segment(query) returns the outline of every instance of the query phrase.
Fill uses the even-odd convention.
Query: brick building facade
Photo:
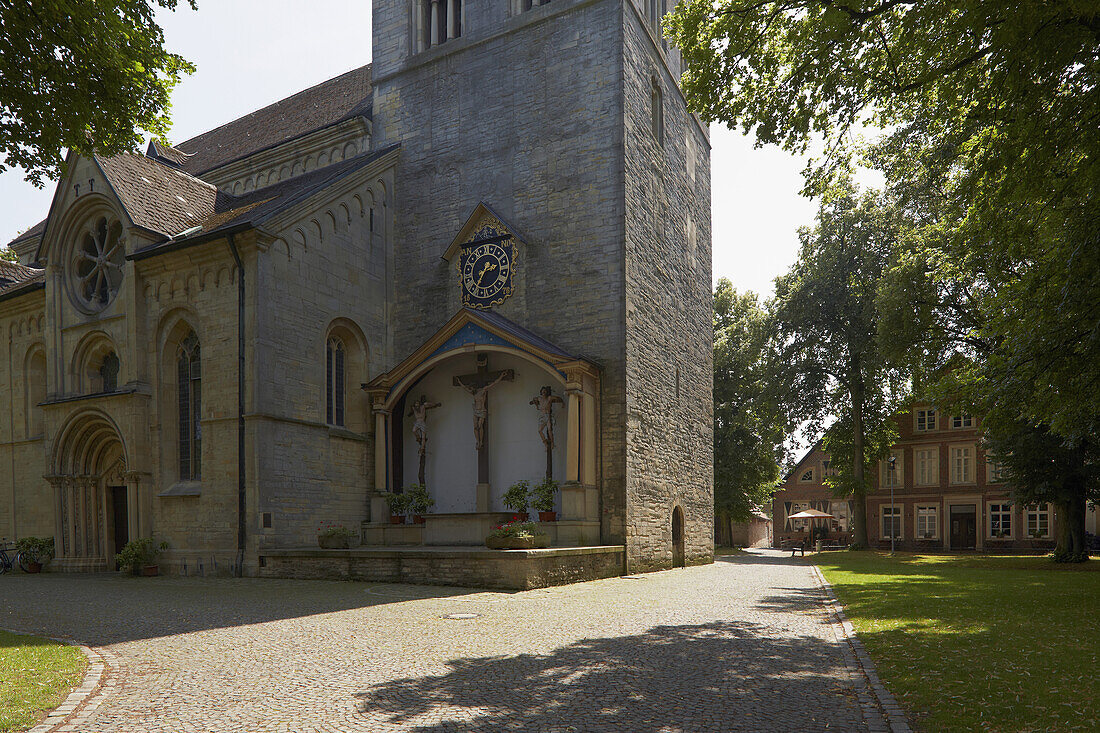
[[[881,461],[871,479],[873,488],[867,497],[868,538],[873,547],[889,548],[891,532],[897,548],[916,551],[949,550],[1045,550],[1054,547],[1057,518],[1052,505],[1029,507],[1014,502],[995,462],[990,461],[981,448],[979,419],[964,415],[941,415],[932,405],[916,404],[911,411],[896,416],[899,438],[887,460]],[[832,537],[845,541],[850,539],[851,502],[835,498],[821,480],[830,470],[830,458],[817,443],[785,478],[773,500],[776,546],[808,536],[809,521],[787,518],[803,509],[814,508],[839,516],[836,520],[815,520],[815,526],[826,526]]]
[[[529,401],[545,385],[560,399],[550,461],[561,484],[556,543],[621,545],[630,570],[710,561],[713,550],[710,304],[710,157],[706,127],[685,110],[678,53],[662,42],[653,8],[630,0],[563,0],[547,3],[384,0],[373,9],[373,62],[173,147],[153,142],[146,154],[71,160],[47,218],[11,243],[21,262],[0,280],[0,325],[8,335],[0,368],[6,400],[0,436],[0,534],[56,536],[60,569],[104,568],[126,538],[153,536],[172,546],[163,563],[187,573],[198,565],[256,573],[265,551],[312,544],[319,521],[340,521],[378,544],[471,542],[501,513],[501,494],[515,479],[539,479],[546,460]],[[385,498],[416,480],[419,456],[409,396],[429,391],[443,405],[429,414],[425,472],[439,514],[423,527],[386,532]],[[469,398],[459,382],[476,374],[507,374],[489,393],[485,450],[475,448]]]

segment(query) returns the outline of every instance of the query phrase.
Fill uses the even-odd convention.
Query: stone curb
[[[837,623],[841,631],[842,640],[847,642],[864,677],[879,707],[886,716],[890,733],[913,733],[904,712],[892,694],[887,690],[879,677],[875,666],[864,646],[857,636],[853,626],[845,613],[830,584],[816,565],[811,565],[813,574],[826,596],[825,606],[831,614],[835,615]]]
[[[97,710],[115,683],[110,673],[118,667],[117,657],[106,650],[93,648],[70,639],[46,636],[45,638],[71,646],[77,646],[88,659],[89,667],[80,685],[73,690],[57,708],[49,712],[43,722],[28,730],[27,733],[68,733],[72,731],[79,731]],[[24,631],[11,629],[2,629],[16,635],[32,635]]]

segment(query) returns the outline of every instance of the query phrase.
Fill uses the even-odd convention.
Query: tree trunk
[[[1085,529],[1086,502],[1082,494],[1057,503],[1062,520],[1060,523],[1059,534],[1054,556],[1055,562],[1083,562],[1089,559],[1086,546]]]
[[[866,491],[864,480],[864,426],[863,415],[865,395],[860,362],[858,356],[853,356],[850,361],[850,396],[852,405],[853,477],[854,483],[853,498],[854,502],[853,521],[853,549],[866,549],[869,545],[867,524]]]

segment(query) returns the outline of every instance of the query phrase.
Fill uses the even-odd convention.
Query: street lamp
[[[889,468],[887,476],[890,480],[891,510],[891,555],[894,555],[895,549],[896,526],[895,524],[898,520],[894,500],[894,487],[896,483],[896,456],[891,454],[888,459]]]

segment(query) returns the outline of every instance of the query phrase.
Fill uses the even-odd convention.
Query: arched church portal
[[[685,567],[686,563],[685,554],[685,525],[684,514],[680,506],[676,505],[673,510],[671,520],[672,552],[674,567]]]
[[[74,415],[60,433],[54,447],[51,475],[47,476],[54,493],[56,567],[60,569],[74,571],[104,570],[114,566],[113,558],[126,542],[139,536],[141,513],[139,507],[136,475],[130,472],[125,443],[115,422],[100,411],[88,411]]]

